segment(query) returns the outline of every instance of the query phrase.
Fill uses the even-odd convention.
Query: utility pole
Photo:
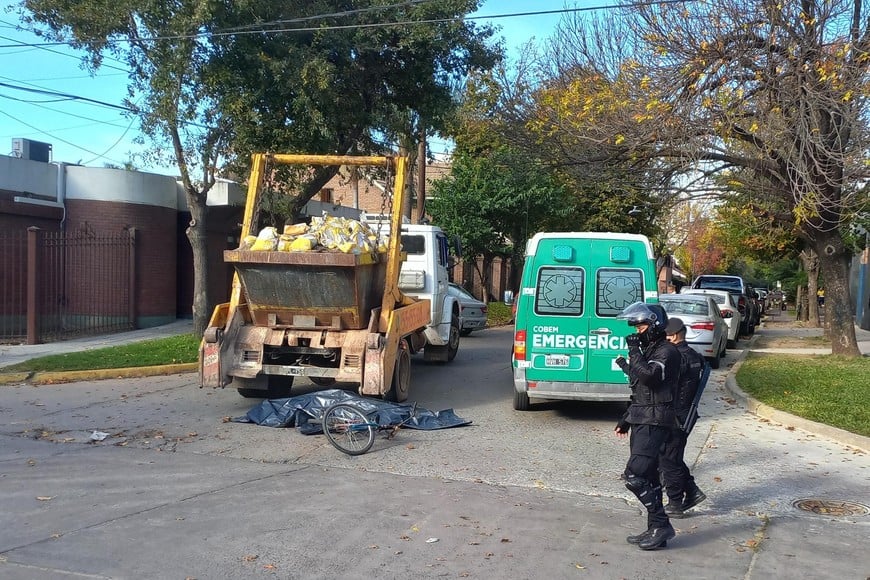
[[[417,223],[422,223],[425,216],[426,171],[426,129],[420,121],[420,138],[418,146],[418,153],[417,157],[418,167],[418,176],[417,199],[416,207],[417,213]]]

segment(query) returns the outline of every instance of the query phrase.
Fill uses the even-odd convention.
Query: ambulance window
[[[542,315],[557,315],[572,316],[583,315],[583,292],[584,270],[580,268],[554,267],[544,267],[539,270],[534,313]]]
[[[615,317],[625,308],[634,302],[643,301],[643,270],[631,269],[602,268],[597,272],[596,315],[603,317]]]

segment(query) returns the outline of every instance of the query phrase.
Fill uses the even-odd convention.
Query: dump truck
[[[243,397],[288,397],[295,377],[304,377],[319,386],[327,387],[337,382],[357,384],[359,394],[400,402],[409,398],[412,355],[421,351],[426,361],[451,362],[458,352],[461,324],[459,303],[448,294],[449,239],[438,226],[402,223],[401,212],[408,161],[404,156],[341,156],[254,154],[242,229],[242,238],[257,236],[264,192],[276,190],[266,186],[278,165],[325,166],[371,166],[385,168],[394,178],[388,223],[380,223],[376,230],[385,242],[378,252],[362,250],[302,251],[237,249],[224,251],[224,260],[235,267],[229,302],[216,306],[201,342],[199,359],[201,387],[235,387]]]

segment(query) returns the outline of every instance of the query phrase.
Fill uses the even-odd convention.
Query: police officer
[[[685,512],[705,500],[706,496],[696,484],[684,460],[684,453],[691,425],[688,432],[680,427],[673,429],[665,443],[660,459],[660,468],[662,479],[669,501],[664,511],[672,518],[685,518]],[[678,425],[684,425],[698,389],[707,363],[685,340],[686,328],[682,320],[678,318],[670,318],[665,329],[667,340],[675,346],[681,356],[680,378],[674,400],[674,404]]]
[[[625,339],[629,349],[629,359],[619,356],[615,361],[629,377],[632,393],[630,407],[614,429],[617,436],[624,437],[630,430],[630,456],[624,473],[625,485],[641,502],[647,510],[647,530],[640,534],[626,537],[627,541],[644,550],[652,550],[666,547],[667,541],[675,536],[675,532],[663,507],[662,490],[659,478],[659,458],[663,445],[676,425],[673,401],[679,376],[680,354],[666,339],[665,331],[667,316],[661,306],[637,302],[627,307],[617,318],[624,320],[637,331]]]

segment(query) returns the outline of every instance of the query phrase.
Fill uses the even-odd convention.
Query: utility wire
[[[238,30],[228,29],[224,31],[204,32],[188,35],[155,36],[139,38],[140,41],[149,42],[165,40],[177,40],[201,38],[211,38],[240,35],[271,33],[290,33],[356,29],[366,29],[427,24],[437,24],[460,21],[467,21],[562,14],[629,8],[640,6],[679,4],[691,3],[698,0],[653,0],[645,2],[577,8],[566,8],[553,10],[474,16],[454,17],[446,18],[340,25],[330,25],[313,27],[268,29],[264,27],[277,23],[283,24],[291,21],[273,21],[259,24],[260,28],[247,30]],[[48,43],[33,43],[28,46],[41,47],[69,45],[73,43],[57,41]],[[131,41],[125,39],[109,40],[109,44],[119,44]],[[0,48],[17,48],[19,45],[0,45]]]
[[[76,144],[56,136],[24,121],[0,109],[0,114],[4,115],[17,122],[30,128],[39,133],[57,140],[80,150],[97,156],[97,159],[104,157],[106,155],[95,152]],[[110,161],[117,164],[124,164],[116,160],[106,158]]]

